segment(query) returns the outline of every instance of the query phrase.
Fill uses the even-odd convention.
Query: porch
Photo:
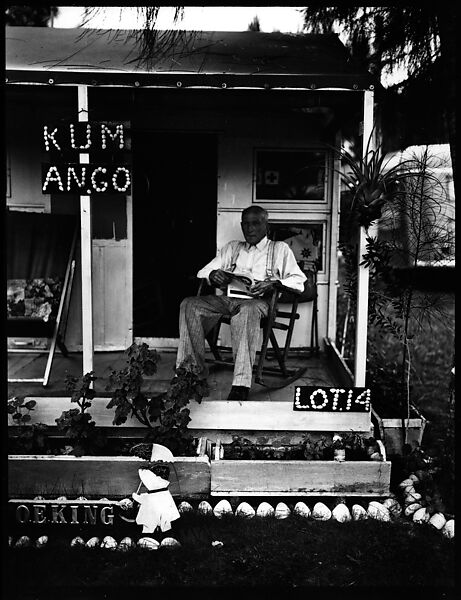
[[[212,441],[219,439],[224,443],[231,441],[233,435],[237,434],[252,439],[264,436],[269,444],[283,437],[285,444],[297,443],[307,431],[317,434],[328,432],[351,431],[369,436],[372,429],[369,413],[351,412],[301,412],[293,410],[296,386],[336,387],[348,384],[333,346],[326,341],[327,350],[314,357],[293,353],[287,364],[289,368],[308,367],[303,376],[282,388],[268,387],[284,380],[269,374],[264,376],[265,387],[254,383],[246,402],[228,401],[227,397],[232,383],[232,368],[211,366],[208,381],[210,394],[199,403],[191,402],[189,428],[196,437],[205,436]],[[70,353],[68,357],[56,356],[49,384],[45,389],[40,383],[22,382],[11,382],[8,389],[9,397],[22,396],[39,401],[31,415],[31,423],[43,423],[54,427],[56,418],[63,411],[73,407],[70,402],[70,395],[65,386],[66,374],[80,377],[82,372],[82,353]],[[89,411],[97,425],[104,428],[109,436],[122,438],[143,437],[146,431],[133,416],[122,425],[115,428],[112,423],[114,412],[106,408],[110,394],[106,389],[112,369],[119,369],[125,366],[126,356],[121,352],[96,352],[95,357],[95,372],[98,378],[95,382],[96,396]],[[36,378],[44,367],[46,356],[26,353],[14,354],[8,356],[9,379]],[[150,393],[164,392],[173,377],[176,351],[162,351],[160,355],[157,373],[144,379]]]
[[[249,396],[249,401],[265,401],[274,402],[282,401],[293,402],[295,386],[304,385],[332,386],[341,384],[331,362],[323,352],[319,356],[306,357],[300,354],[291,356],[287,363],[289,370],[308,365],[303,377],[281,389],[273,389],[253,384]],[[68,396],[65,385],[66,374],[81,378],[83,370],[83,357],[81,352],[72,352],[66,357],[57,352],[54,359],[49,384],[44,388],[40,382],[8,382],[8,396],[60,397]],[[8,379],[34,379],[43,376],[47,358],[47,353],[12,352],[8,354]],[[97,377],[94,388],[98,396],[108,396],[107,387],[111,371],[123,368],[126,364],[126,355],[122,352],[94,352],[94,370]],[[161,351],[156,374],[145,379],[149,382],[149,389],[152,393],[165,391],[174,374],[176,350]],[[208,381],[210,393],[208,400],[226,401],[232,382],[232,368],[211,366]],[[280,380],[277,376],[267,374],[264,378],[268,385]]]

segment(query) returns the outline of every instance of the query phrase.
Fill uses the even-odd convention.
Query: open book
[[[227,271],[225,271],[227,274],[232,276],[232,280],[227,287],[227,297],[244,298],[253,298],[254,296],[249,292],[250,287],[254,284],[254,280],[249,273],[242,273]]]

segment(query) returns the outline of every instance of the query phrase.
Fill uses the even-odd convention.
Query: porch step
[[[224,401],[204,400],[199,404],[193,401],[189,404],[191,421],[188,428],[195,434],[205,435],[210,439],[215,440],[219,437],[224,443],[235,433],[248,437],[252,435],[275,437],[285,434],[296,440],[305,432],[354,432],[368,436],[372,430],[370,413],[318,412],[308,412],[294,411],[291,402],[285,401]],[[147,431],[137,420],[131,417],[121,426],[113,426],[114,411],[106,408],[109,398],[93,398],[90,414],[98,426],[111,429],[122,437],[143,434]],[[68,397],[58,397],[50,398],[29,396],[25,400],[36,400],[36,407],[31,413],[31,423],[43,423],[49,426],[56,426],[55,420],[64,411],[75,407]],[[14,422],[9,414],[9,425],[13,426]]]

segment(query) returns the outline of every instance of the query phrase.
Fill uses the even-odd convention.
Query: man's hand
[[[276,281],[259,281],[252,285],[249,290],[252,295],[256,297],[260,297],[266,295],[270,291],[277,287],[279,287],[279,283]]]
[[[209,275],[209,279],[211,284],[217,287],[222,287],[226,285],[230,282],[232,278],[229,274],[222,270],[218,269],[213,271]]]

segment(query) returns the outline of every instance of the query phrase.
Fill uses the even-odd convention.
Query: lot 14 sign
[[[294,410],[333,412],[369,412],[371,407],[371,390],[363,387],[358,387],[344,388],[304,386],[295,386]]]

